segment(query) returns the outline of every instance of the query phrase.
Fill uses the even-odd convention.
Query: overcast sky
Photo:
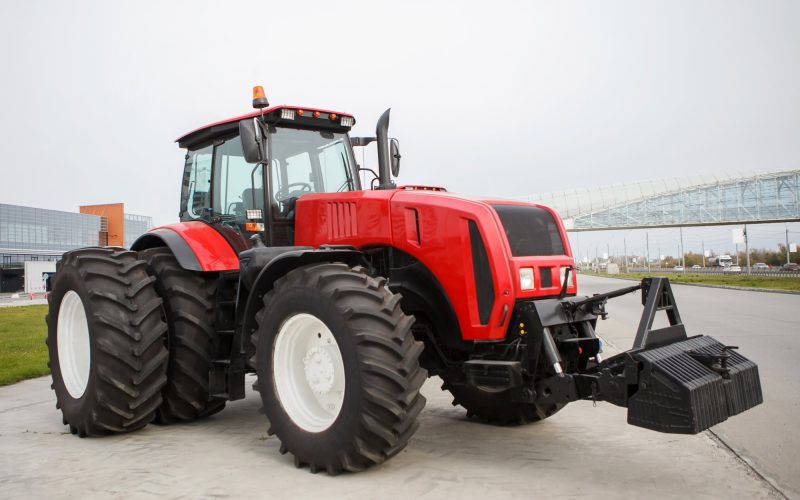
[[[442,185],[455,192],[511,197],[589,186],[718,171],[768,171],[800,168],[800,1],[541,2],[343,2],[85,2],[0,0],[0,110],[0,136],[4,147],[0,170],[0,202],[75,211],[80,204],[124,202],[128,212],[153,216],[156,225],[177,220],[183,154],[173,140],[191,129],[250,110],[251,86],[262,83],[272,104],[299,104],[350,112],[356,116],[355,135],[371,135],[380,112],[392,106],[391,134],[400,139],[403,162],[400,182]]]

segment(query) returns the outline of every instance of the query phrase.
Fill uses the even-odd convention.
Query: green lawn
[[[37,305],[33,306],[11,307],[0,308],[0,386],[14,383],[29,378],[45,375],[49,374],[47,348],[45,344],[47,329],[44,318],[47,311],[47,305]]]
[[[659,276],[669,278],[670,282],[679,283],[690,283],[749,288],[758,288],[791,291],[800,291],[800,278],[792,277],[775,277],[739,275],[710,275],[686,273],[663,273],[653,272],[649,273],[621,273],[617,275],[608,275],[601,273],[597,276],[634,279],[639,280],[645,277],[651,276],[655,277]],[[593,276],[593,273],[586,273]]]

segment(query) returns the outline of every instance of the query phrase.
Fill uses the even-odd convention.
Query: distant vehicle
[[[693,270],[698,270],[702,269],[702,266],[695,264],[696,265],[692,265],[691,268]]]
[[[755,263],[752,267],[753,270],[761,271],[770,269],[770,266],[765,263]]]
[[[731,256],[727,254],[722,254],[717,256],[707,259],[707,266],[710,267],[723,267],[723,268],[731,266],[733,264],[733,260]]]
[[[674,266],[673,270],[678,271],[684,271],[684,267],[679,265],[675,265],[677,266]]]
[[[723,272],[737,273],[742,271],[741,267],[737,265],[732,265],[724,268],[723,267]]]
[[[784,265],[780,268],[784,271],[793,272],[800,272],[800,264],[794,263],[788,263]]]

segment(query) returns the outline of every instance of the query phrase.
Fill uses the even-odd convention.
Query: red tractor
[[[425,400],[419,390],[427,376],[437,375],[468,415],[499,424],[521,424],[548,418],[573,400],[603,400],[628,408],[628,423],[664,432],[696,433],[762,402],[757,365],[708,336],[687,337],[667,279],[653,278],[615,293],[578,297],[574,262],[562,222],[551,208],[526,203],[459,196],[437,187],[394,186],[400,159],[397,142],[388,137],[389,111],[380,118],[374,139],[348,137],[354,118],[349,114],[294,106],[269,106],[262,92],[254,93],[255,112],[202,127],[177,139],[186,152],[178,223],[152,229],[130,248],[87,248],[67,252],[60,261],[50,297],[48,341],[54,390],[66,425],[81,437],[133,431],[151,422],[170,423],[204,418],[245,395],[245,374],[254,372],[270,430],[299,465],[332,473],[362,470],[396,455],[414,435]],[[642,289],[644,312],[632,349],[603,361],[595,328],[609,298]],[[369,186],[362,186],[353,148],[377,141],[379,168]],[[671,326],[653,330],[653,316],[664,309]]]

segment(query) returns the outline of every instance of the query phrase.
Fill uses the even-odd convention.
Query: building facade
[[[0,292],[14,292],[22,290],[24,281],[24,262],[35,261],[58,261],[64,252],[77,248],[104,245],[104,229],[109,225],[103,216],[84,213],[77,213],[13,205],[0,203]],[[152,218],[128,214],[124,214],[124,243],[126,248],[139,236],[152,227]]]

